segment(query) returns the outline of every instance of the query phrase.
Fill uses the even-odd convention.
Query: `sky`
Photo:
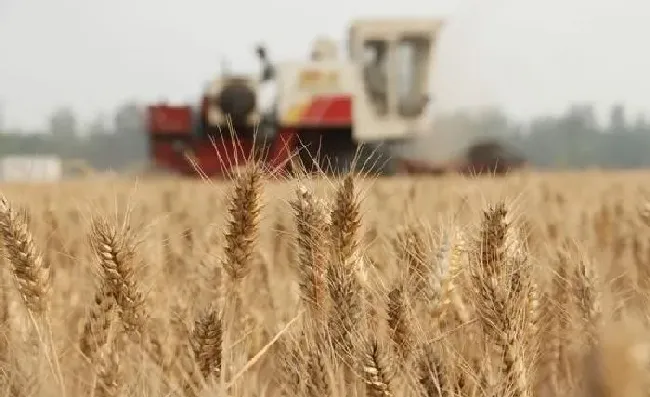
[[[536,115],[562,112],[570,103],[593,102],[603,115],[613,102],[626,105],[630,113],[650,112],[650,52],[643,48],[650,33],[650,1],[644,0],[332,0],[318,2],[299,0],[110,0],[0,0],[0,105],[6,127],[45,128],[48,115],[59,105],[72,106],[85,122],[101,112],[109,116],[117,105],[131,99],[149,103],[164,98],[170,101],[196,102],[205,82],[219,73],[221,61],[225,56],[233,70],[257,72],[258,67],[253,48],[259,42],[266,44],[274,60],[307,58],[312,40],[319,36],[331,37],[342,42],[347,34],[348,23],[356,18],[379,16],[441,16],[447,19],[437,50],[437,63],[433,73],[433,90],[438,111],[491,106],[499,106],[513,117],[523,119]]]

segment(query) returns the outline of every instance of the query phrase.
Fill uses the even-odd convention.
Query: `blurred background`
[[[650,36],[650,3],[642,0],[406,0],[395,1],[333,0],[317,3],[295,0],[239,0],[235,2],[208,0],[114,0],[106,3],[77,0],[0,0],[0,156],[42,156],[85,165],[100,170],[129,170],[148,161],[143,108],[156,101],[197,103],[205,82],[225,68],[246,72],[259,70],[254,48],[261,41],[275,60],[307,58],[312,39],[325,35],[344,42],[349,22],[354,18],[399,15],[440,15],[449,19],[440,39],[432,86],[435,102],[430,131],[411,148],[412,156],[429,160],[449,159],[476,137],[497,137],[520,149],[534,166],[547,169],[604,168],[637,168],[650,166],[650,54],[645,47],[645,38]]]

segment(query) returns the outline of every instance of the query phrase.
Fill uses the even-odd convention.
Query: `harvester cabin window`
[[[396,58],[397,62],[396,68],[397,76],[397,80],[398,112],[401,117],[407,118],[420,116],[426,107],[428,100],[426,93],[428,88],[426,79],[428,64],[429,39],[424,37],[405,37],[398,41]]]
[[[377,113],[381,115],[386,114],[388,110],[388,84],[387,77],[388,45],[386,41],[380,40],[372,40],[364,42],[363,74],[364,72],[365,87],[372,103],[376,109]]]

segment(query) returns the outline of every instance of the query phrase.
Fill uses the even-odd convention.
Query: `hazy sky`
[[[562,110],[571,101],[594,101],[602,111],[614,101],[626,104],[631,112],[650,111],[650,53],[646,48],[650,30],[650,2],[646,0],[336,0],[318,1],[288,0],[113,0],[0,0],[0,102],[3,108],[5,126],[38,127],[45,126],[46,117],[58,105],[72,105],[86,121],[99,112],[110,113],[117,104],[131,98],[147,102],[161,98],[182,101],[196,100],[206,80],[218,72],[222,56],[227,56],[235,69],[256,71],[258,66],[253,52],[256,42],[266,42],[274,59],[307,57],[310,43],[318,35],[327,35],[343,41],[349,20],[358,17],[397,15],[445,15],[450,19],[441,37],[438,67],[435,72],[435,92],[440,110],[469,106],[498,105],[516,117]]]

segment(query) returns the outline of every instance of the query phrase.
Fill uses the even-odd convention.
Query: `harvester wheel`
[[[516,152],[514,148],[508,147],[501,143],[495,140],[483,140],[475,143],[468,148],[465,155],[466,169],[473,173],[489,173],[499,175],[505,174],[512,170],[520,168],[525,164],[525,159],[521,154]]]

